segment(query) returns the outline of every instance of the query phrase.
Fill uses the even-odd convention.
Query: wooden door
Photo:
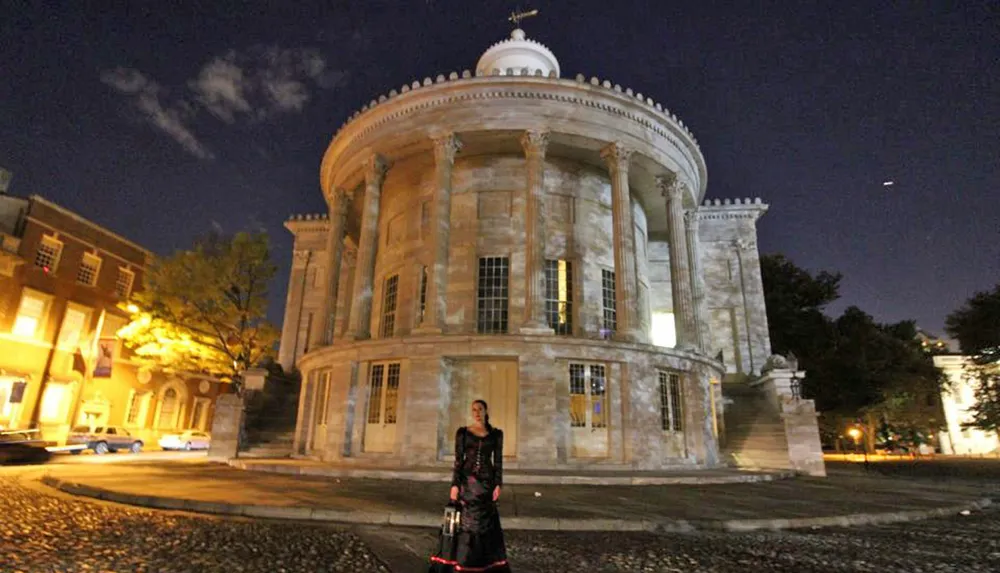
[[[588,458],[608,457],[609,448],[609,430],[610,420],[608,408],[609,404],[608,385],[605,366],[601,364],[585,364],[571,363],[569,372],[570,380],[570,416],[572,451],[573,457]]]
[[[486,362],[473,362],[470,369],[469,392],[469,407],[474,399],[484,399],[489,405],[490,424],[504,432],[504,457],[515,457],[517,450],[519,399],[518,374],[518,363],[514,361],[504,361]]]
[[[400,375],[400,363],[378,363],[370,365],[369,372],[367,415],[364,439],[364,452],[390,453],[394,451],[397,430]]]

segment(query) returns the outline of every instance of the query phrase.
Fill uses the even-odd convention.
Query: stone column
[[[345,221],[349,198],[346,191],[342,189],[335,189],[330,200],[329,219],[330,223],[326,251],[327,269],[325,286],[326,290],[317,317],[313,325],[313,331],[310,337],[312,348],[316,348],[330,345],[333,341],[333,334],[337,304],[337,300],[345,232]]]
[[[687,246],[684,227],[683,197],[687,186],[677,180],[676,175],[667,177],[659,177],[657,181],[666,199],[670,264],[673,305],[677,334],[677,346],[691,348],[696,345],[692,289]]]
[[[545,314],[544,283],[544,263],[545,259],[544,224],[542,203],[544,195],[544,163],[548,140],[548,132],[528,131],[521,137],[521,143],[525,153],[527,169],[527,184],[525,196],[525,294],[524,317],[520,332],[526,334],[552,334],[553,330],[548,326]]]
[[[450,224],[452,181],[452,172],[456,154],[461,148],[461,143],[453,133],[434,138],[434,148],[436,187],[431,204],[431,223],[430,258],[427,275],[427,286],[423,322],[415,331],[421,333],[442,333],[446,321],[447,303],[446,299],[450,244]]]
[[[305,341],[301,339],[302,319],[307,272],[312,253],[310,250],[296,249],[293,253],[293,258],[286,300],[286,310],[282,328],[281,343],[279,350],[279,362],[286,371],[291,371],[301,353],[300,351]]]
[[[370,329],[373,289],[373,279],[378,239],[378,224],[381,192],[386,172],[389,166],[387,159],[374,153],[368,160],[365,167],[365,192],[363,200],[363,211],[352,300],[355,310],[351,312],[345,339],[350,340],[366,339],[370,337]]]
[[[704,279],[700,262],[699,231],[699,222],[697,208],[685,212],[686,245],[688,252],[691,281],[691,285],[693,293],[694,323],[694,338],[693,342],[698,350],[704,351],[706,345],[705,334],[704,289]]]
[[[638,291],[635,252],[634,227],[629,182],[629,173],[630,159],[633,152],[618,141],[607,146],[601,151],[601,155],[607,162],[611,180],[612,194],[613,249],[614,253],[616,312],[616,338],[634,342],[642,339],[637,317]]]

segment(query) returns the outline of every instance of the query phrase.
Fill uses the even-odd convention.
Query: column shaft
[[[367,162],[365,170],[365,192],[363,200],[363,211],[358,249],[358,254],[352,301],[354,308],[350,315],[348,329],[344,337],[349,340],[365,339],[370,337],[370,329],[373,291],[373,279],[378,239],[378,224],[382,186],[388,165],[385,159],[374,154]]]
[[[429,262],[427,270],[427,286],[423,322],[417,330],[421,332],[440,333],[445,328],[447,307],[447,285],[450,245],[450,227],[452,176],[455,155],[461,148],[461,143],[452,133],[434,139],[434,147],[436,186],[431,204],[431,223],[429,247]]]
[[[335,189],[330,200],[329,219],[329,227],[326,251],[326,264],[325,291],[317,317],[313,325],[313,332],[310,337],[312,349],[332,344],[335,319],[344,240],[346,214],[348,203],[347,193],[342,189]]]
[[[666,199],[671,280],[678,347],[693,347],[696,343],[692,289],[687,242],[684,223],[683,198],[686,186],[674,177],[660,177],[658,182]]]
[[[698,349],[704,351],[706,345],[705,334],[704,287],[704,279],[701,268],[698,236],[699,230],[699,222],[697,208],[685,212],[686,245],[688,252],[692,290],[693,294],[695,344]]]
[[[552,334],[553,330],[548,326],[545,313],[544,280],[545,245],[544,240],[544,218],[542,205],[544,194],[544,164],[549,135],[544,132],[528,131],[521,137],[521,143],[525,153],[527,170],[527,182],[525,198],[525,292],[524,318],[521,333],[540,334]]]
[[[636,267],[634,228],[629,182],[629,169],[632,150],[617,142],[609,145],[602,150],[601,155],[607,162],[611,181],[614,265],[615,270],[616,326],[616,337],[628,341],[639,341],[644,338],[640,332],[637,312],[638,300],[638,285]]]

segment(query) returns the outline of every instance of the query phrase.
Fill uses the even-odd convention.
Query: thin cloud
[[[167,91],[136,69],[119,68],[101,73],[101,81],[127,97],[151,124],[168,135],[192,154],[202,159],[212,159],[215,155],[197,139],[191,127],[196,117],[204,110],[214,117],[230,125],[243,121],[262,121],[280,114],[299,112],[309,103],[317,91],[333,89],[345,84],[347,72],[329,69],[323,56],[315,50],[257,46],[244,52],[231,51],[206,63],[194,78],[186,82],[179,97],[166,106],[160,97]]]
[[[192,155],[205,160],[214,158],[214,154],[198,140],[186,123],[193,114],[189,107],[182,106],[166,107],[160,101],[161,86],[135,69],[121,67],[101,73],[101,81],[132,100],[133,104],[143,115],[148,122],[170,137]]]

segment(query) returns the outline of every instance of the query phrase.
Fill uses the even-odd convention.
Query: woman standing
[[[461,520],[456,545],[454,561],[431,557],[441,572],[468,571],[499,573],[510,573],[504,539],[496,503],[501,494],[502,480],[503,432],[489,424],[488,405],[484,400],[475,400],[472,405],[472,424],[457,430],[455,441],[455,458],[450,499],[461,506]]]

